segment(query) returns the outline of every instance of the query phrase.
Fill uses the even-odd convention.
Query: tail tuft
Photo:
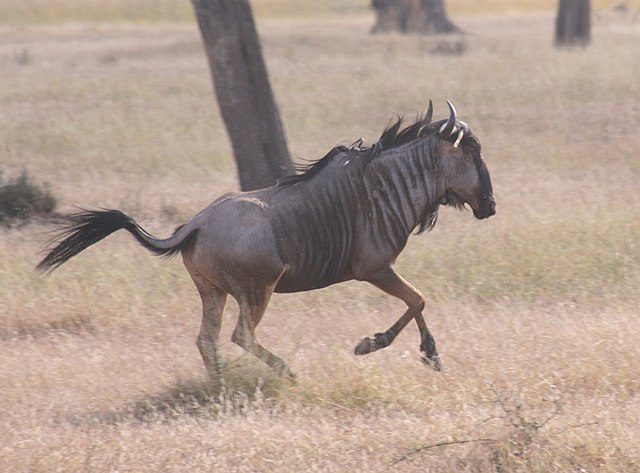
[[[83,209],[79,212],[65,215],[59,218],[63,228],[51,239],[51,244],[62,239],[46,256],[37,266],[38,270],[43,271],[52,270],[58,267],[93,244],[103,239],[112,233],[121,229],[134,230],[136,225],[130,218],[122,212],[117,210],[110,210],[92,211]]]

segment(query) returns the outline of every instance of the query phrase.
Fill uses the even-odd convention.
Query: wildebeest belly
[[[350,279],[352,253],[354,249],[354,240],[357,209],[350,205],[342,205],[337,198],[337,193],[332,193],[323,188],[319,190],[311,188],[306,190],[297,188],[289,191],[296,194],[286,201],[271,200],[268,213],[280,259],[288,268],[283,275],[275,290],[279,292],[294,292],[320,288]]]
[[[352,275],[346,272],[335,274],[328,273],[324,274],[312,274],[305,272],[298,271],[294,269],[288,269],[282,275],[275,288],[275,292],[284,293],[300,292],[323,288],[334,284],[352,279]]]
[[[285,237],[277,238],[280,258],[287,267],[276,287],[276,292],[292,292],[303,291],[325,287],[352,278],[351,263],[351,246],[339,238],[323,238],[319,235],[302,237],[298,234],[290,233]]]

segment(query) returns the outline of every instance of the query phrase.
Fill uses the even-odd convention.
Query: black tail
[[[43,271],[55,269],[80,252],[118,230],[124,229],[131,233],[141,245],[158,255],[170,257],[185,249],[192,244],[197,233],[197,228],[185,234],[180,226],[172,236],[165,240],[159,240],[147,233],[130,217],[118,210],[104,210],[96,211],[82,210],[79,212],[65,215],[61,217],[62,228],[52,241],[53,244],[58,243],[37,266],[37,269]]]

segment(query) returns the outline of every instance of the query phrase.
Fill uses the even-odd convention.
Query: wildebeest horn
[[[433,105],[432,100],[429,100],[429,104],[427,112],[423,121],[426,124],[432,123],[431,122],[433,115]]]
[[[427,112],[422,120],[422,124],[419,129],[417,133],[417,137],[421,137],[424,130],[428,128],[431,123],[433,115],[433,104],[432,100],[429,100],[429,104]]]
[[[450,111],[450,116],[446,123],[441,127],[440,132],[442,134],[448,135],[452,135],[455,131],[457,119],[457,115],[456,110],[452,103],[448,99],[447,101]]]

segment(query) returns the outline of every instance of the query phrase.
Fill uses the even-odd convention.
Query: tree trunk
[[[407,22],[414,8],[414,0],[372,0],[372,7],[376,13],[376,22],[371,31],[373,33],[385,33],[395,31],[406,33],[408,29]]]
[[[439,34],[461,32],[448,18],[446,11],[444,0],[372,0],[371,4],[376,13],[377,18],[376,23],[372,29],[372,33],[381,33],[393,31],[404,33]]]
[[[292,173],[292,166],[283,129],[268,77],[250,5],[248,0],[192,0],[200,31],[204,42],[214,86],[220,109],[232,146],[242,190],[251,190],[272,185],[279,178]]]
[[[590,0],[560,0],[559,2],[556,23],[556,28],[555,43],[559,46],[580,44],[586,46],[590,40]]]
[[[461,31],[449,20],[447,15],[444,0],[422,0],[422,4],[427,13],[427,16],[425,20],[425,26],[426,32],[439,33],[453,33]]]

